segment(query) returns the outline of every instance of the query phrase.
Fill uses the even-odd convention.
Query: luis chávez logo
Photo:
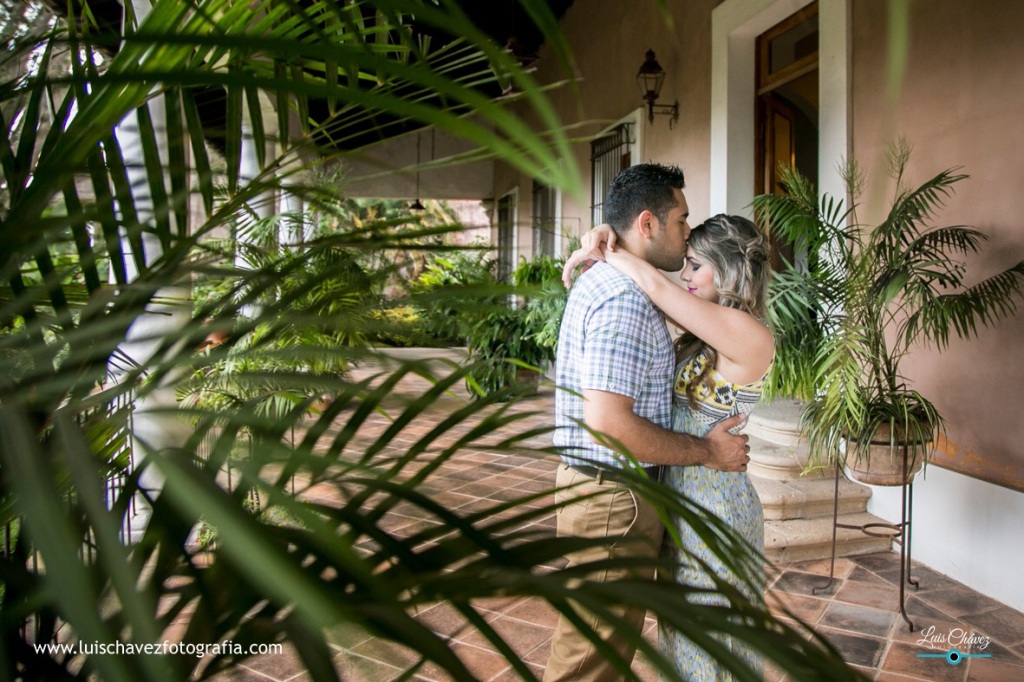
[[[932,649],[938,649],[949,648],[943,653],[917,653],[916,658],[943,658],[951,665],[958,665],[966,658],[992,658],[992,653],[964,653],[960,648],[975,647],[983,652],[989,645],[991,641],[989,637],[966,631],[961,628],[953,628],[946,632],[938,632],[934,625],[923,630],[917,644]]]

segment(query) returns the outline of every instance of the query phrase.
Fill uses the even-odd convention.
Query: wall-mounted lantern
[[[648,120],[653,124],[655,114],[670,115],[669,128],[679,119],[678,100],[671,105],[660,105],[655,103],[660,95],[665,76],[665,71],[657,61],[653,50],[648,49],[645,60],[640,67],[636,77],[641,96],[648,106]]]

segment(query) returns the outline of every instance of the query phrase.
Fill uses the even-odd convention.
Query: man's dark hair
[[[604,218],[619,237],[624,236],[629,230],[635,218],[644,210],[650,210],[663,224],[666,220],[668,212],[676,205],[673,189],[683,189],[685,185],[684,173],[677,166],[652,163],[645,163],[629,167],[621,171],[614,179],[608,191],[604,207]]]

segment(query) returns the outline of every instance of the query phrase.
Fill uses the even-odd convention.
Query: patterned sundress
[[[672,466],[665,469],[663,484],[684,494],[725,521],[757,549],[764,552],[764,522],[761,502],[747,474],[723,472],[702,466]],[[749,385],[732,384],[713,369],[710,375],[715,390],[702,385],[697,393],[697,409],[691,408],[685,387],[695,380],[708,360],[702,349],[678,365],[674,390],[673,430],[703,437],[719,421],[738,413],[749,414],[759,400],[765,377]],[[662,627],[659,632],[661,649],[674,663],[681,678],[695,682],[732,680],[733,676],[721,668],[713,658],[675,630]],[[674,517],[673,521],[681,537],[683,546],[711,566],[717,575],[725,577],[738,587],[743,587],[711,552],[703,541],[689,526]],[[701,567],[685,561],[685,555],[674,546],[669,545],[676,567],[675,581],[680,584],[713,588],[713,582]],[[742,643],[726,637],[723,642],[757,671],[762,669],[761,656]],[[715,595],[691,595],[691,602],[727,605],[726,598]],[[758,601],[763,600],[763,589],[757,594],[750,594],[746,588],[747,596]]]

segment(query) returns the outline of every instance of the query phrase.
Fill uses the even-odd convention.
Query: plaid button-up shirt
[[[598,262],[583,274],[573,286],[560,327],[556,367],[556,382],[563,390],[556,391],[554,444],[562,451],[564,460],[571,465],[599,463],[620,467],[619,456],[611,450],[595,443],[588,432],[581,426],[584,416],[582,393],[584,389],[600,390],[627,396],[635,400],[634,413],[665,429],[671,427],[672,383],[675,363],[672,343],[662,314],[632,280],[607,264]]]

